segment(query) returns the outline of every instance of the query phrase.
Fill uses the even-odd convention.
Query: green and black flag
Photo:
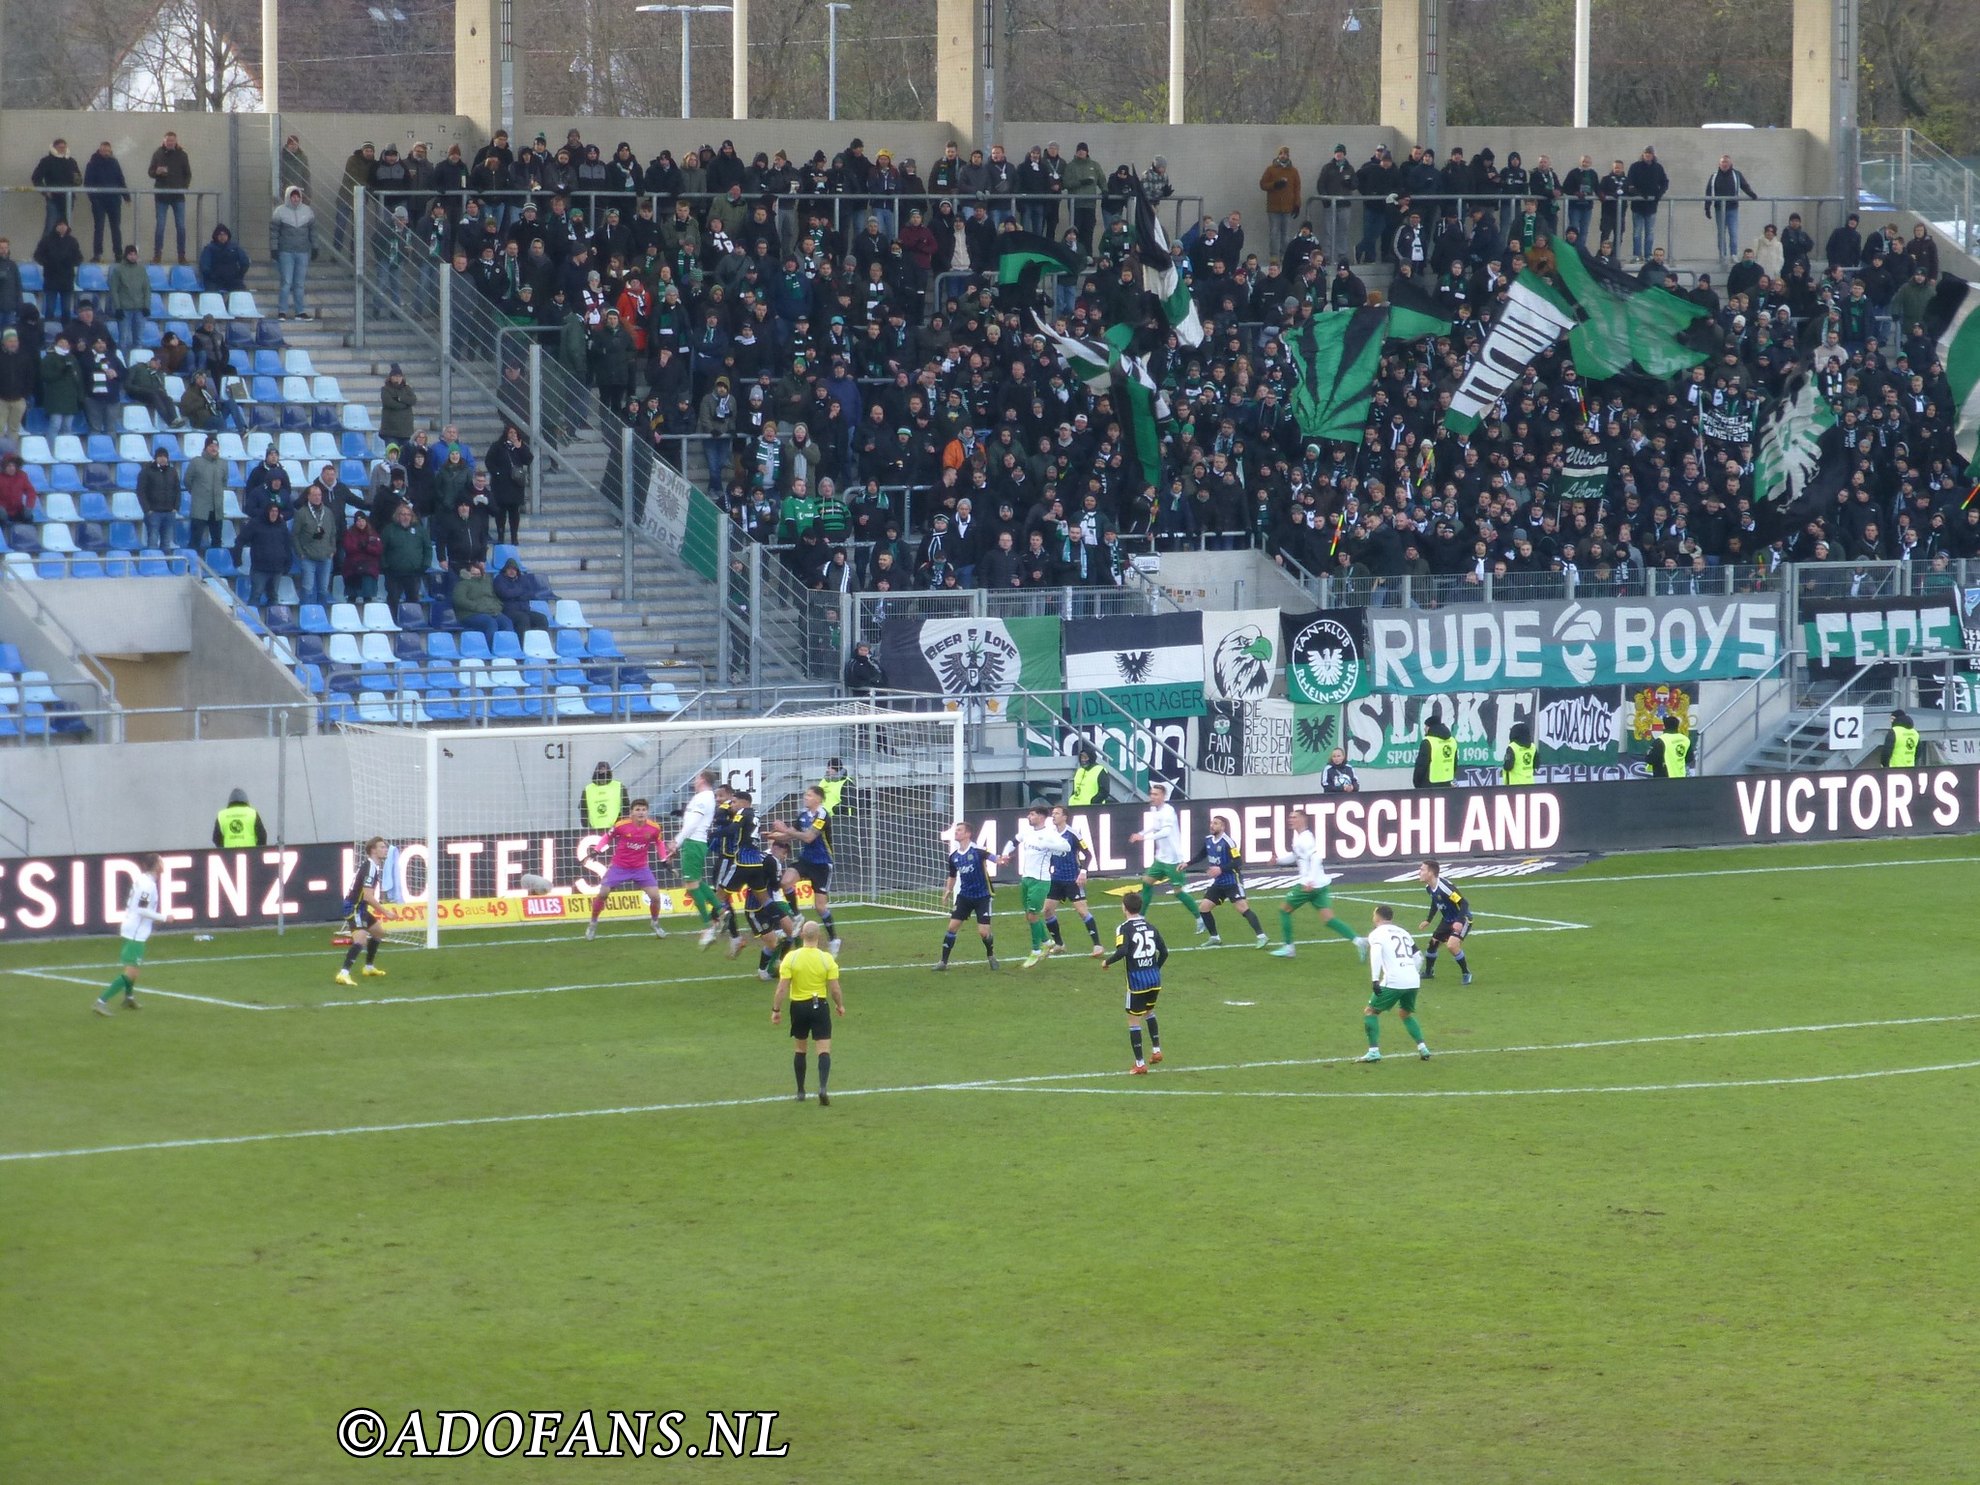
[[[1980,288],[1953,274],[1943,273],[1924,315],[1924,329],[1937,348],[1951,392],[1954,439],[1957,451],[1971,461],[1980,458]]]
[[[1138,469],[1145,485],[1161,487],[1161,424],[1170,417],[1166,399],[1151,377],[1144,357],[1126,354],[1124,348],[1132,330],[1125,326],[1111,326],[1107,340],[1080,339],[1059,334],[1034,313],[1033,324],[1074,376],[1093,393],[1108,397],[1122,432],[1124,453],[1129,463]]]
[[[1812,376],[1801,371],[1788,379],[1781,395],[1758,421],[1754,467],[1754,496],[1756,503],[1785,502],[1789,525],[1798,524],[1803,517],[1831,507],[1835,496],[1847,480],[1850,462],[1833,408],[1821,395]]]
[[[1136,210],[1135,246],[1139,257],[1143,289],[1158,301],[1164,323],[1176,333],[1181,344],[1193,347],[1203,343],[1204,332],[1200,317],[1155,208],[1137,184],[1135,196]]]
[[[1037,302],[1038,283],[1042,274],[1077,274],[1082,266],[1079,254],[1065,244],[1044,236],[1020,230],[1001,234],[996,240],[999,251],[997,281],[1000,288],[1014,290],[1015,299],[1008,295],[999,296],[1005,304],[1018,308],[1030,307]]]
[[[1286,338],[1298,382],[1288,404],[1303,438],[1355,442],[1361,439],[1385,340],[1449,334],[1450,317],[1399,306],[1376,305],[1317,314]]]

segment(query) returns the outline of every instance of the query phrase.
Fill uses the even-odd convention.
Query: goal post
[[[963,814],[964,720],[960,714],[898,712],[861,703],[833,703],[766,718],[452,730],[351,726],[344,728],[352,787],[353,859],[365,840],[382,835],[389,845],[384,921],[394,937],[436,946],[447,929],[556,923],[587,915],[604,868],[586,857],[598,837],[584,822],[583,792],[598,764],[608,765],[630,799],[645,798],[671,849],[658,871],[663,915],[691,912],[673,844],[698,772],[751,791],[760,825],[796,820],[806,788],[824,779],[829,760],[840,759],[849,780],[833,831],[832,905],[932,913],[945,910],[940,839]],[[645,916],[644,902],[614,893],[606,916]],[[547,878],[549,891],[529,891],[524,878]]]

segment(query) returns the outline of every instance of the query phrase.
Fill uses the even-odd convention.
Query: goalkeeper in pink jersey
[[[648,899],[653,934],[661,939],[669,936],[659,920],[661,896],[649,859],[656,853],[665,860],[666,848],[661,828],[650,820],[648,800],[641,798],[632,801],[628,815],[602,834],[586,859],[596,860],[609,853],[612,860],[594,897],[586,938],[595,939],[599,918],[612,891],[622,887],[639,887]]]

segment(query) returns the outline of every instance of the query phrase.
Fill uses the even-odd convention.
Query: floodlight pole
[[[836,121],[838,114],[838,96],[836,55],[839,12],[849,10],[852,6],[839,0],[826,5],[828,13],[828,120]]]

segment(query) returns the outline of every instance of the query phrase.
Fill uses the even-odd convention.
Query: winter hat
[[[1344,155],[1348,153],[1345,143],[1337,143],[1333,148],[1333,153],[1337,155]]]

